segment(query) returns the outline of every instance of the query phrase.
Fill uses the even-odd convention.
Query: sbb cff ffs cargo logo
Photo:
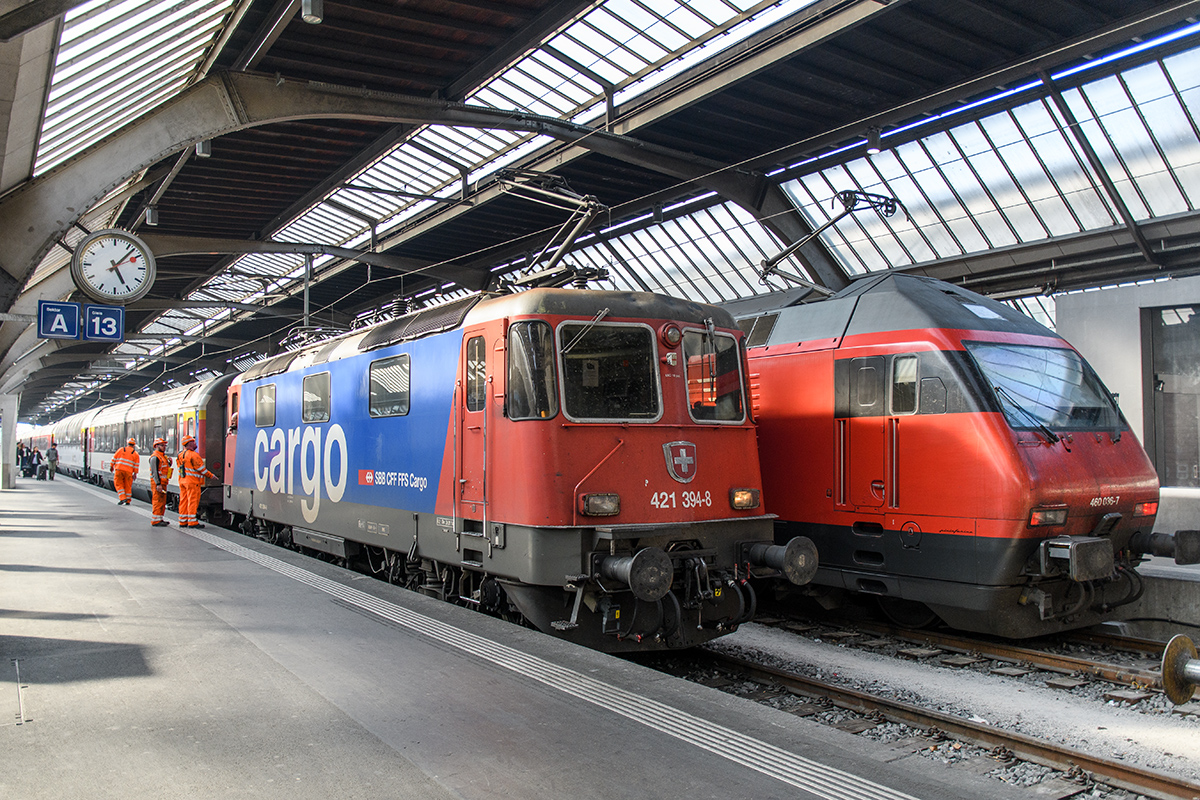
[[[697,471],[697,449],[694,443],[683,441],[675,441],[663,445],[666,462],[667,470],[673,479],[681,483],[689,483],[695,478]]]

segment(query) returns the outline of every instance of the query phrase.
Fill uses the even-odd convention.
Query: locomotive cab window
[[[302,380],[302,421],[306,423],[327,422],[330,417],[330,372],[324,372],[307,376]]]
[[[911,414],[917,410],[917,393],[918,359],[916,355],[894,356],[892,367],[891,400],[891,414]]]
[[[507,414],[510,419],[547,419],[556,416],[558,411],[557,389],[554,362],[553,336],[550,326],[544,322],[519,322],[511,325],[508,334],[508,365],[506,385],[506,404]]]
[[[689,413],[695,421],[743,422],[744,416],[740,362],[740,351],[736,341],[732,336],[721,334],[710,335],[707,331],[690,330],[684,333],[683,344]]]
[[[563,409],[568,418],[577,421],[626,421],[652,422],[662,416],[654,333],[645,325],[614,324],[600,325],[593,322],[565,322],[557,329],[560,354]]]
[[[410,355],[402,354],[397,356],[372,362],[369,369],[369,412],[371,417],[399,416],[408,414],[410,405]]]
[[[467,344],[467,376],[466,399],[467,410],[473,412],[484,410],[486,399],[486,361],[485,342],[483,336],[471,338]]]
[[[270,427],[275,425],[276,410],[275,385],[269,384],[257,388],[255,398],[255,423],[257,427]]]

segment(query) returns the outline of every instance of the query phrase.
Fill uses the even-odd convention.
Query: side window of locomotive
[[[408,414],[410,406],[410,355],[402,354],[397,356],[372,362],[369,368],[369,413],[371,417],[399,416]]]
[[[509,327],[507,353],[508,357],[506,388],[507,393],[506,402],[507,415],[511,419],[546,419],[556,416],[558,412],[558,403],[552,331],[548,323],[536,321],[514,323]]]
[[[852,415],[869,415],[882,413],[879,403],[882,396],[884,359],[879,357],[852,358],[851,369],[851,383]]]
[[[570,322],[561,324],[557,332],[561,363],[560,373],[563,390],[564,411],[569,418],[577,420],[630,420],[652,421],[660,416],[657,353],[653,335],[649,328],[638,325],[598,325],[591,322]]]
[[[746,347],[758,347],[766,344],[778,319],[777,312],[756,317],[743,319],[738,321],[738,326],[746,336]]]
[[[473,412],[484,410],[486,399],[486,355],[484,343],[484,337],[472,337],[467,343],[467,375],[466,398],[467,410]]]
[[[894,356],[892,366],[891,403],[891,414],[907,414],[914,413],[917,408],[917,394],[918,358],[914,355]]]
[[[302,380],[302,421],[306,423],[325,422],[330,419],[330,372],[324,372],[307,376]]]
[[[919,404],[919,413],[924,414],[936,414],[947,413],[947,388],[941,379],[937,377],[926,377],[920,379]]]
[[[742,385],[740,370],[740,351],[733,337],[725,335],[710,336],[704,331],[688,330],[684,335],[683,344],[689,411],[693,419],[700,421],[743,421]]]
[[[175,453],[177,450],[177,438],[176,434],[177,424],[176,417],[172,415],[163,418],[163,426],[167,443],[166,447],[168,453]]]
[[[259,386],[256,391],[255,424],[259,427],[274,427],[276,414],[276,388],[274,384]]]

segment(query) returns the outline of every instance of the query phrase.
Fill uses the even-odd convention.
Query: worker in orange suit
[[[166,440],[162,438],[156,438],[153,443],[154,448],[150,456],[149,463],[152,488],[152,519],[151,526],[168,526],[169,524],[164,518],[167,501],[167,486],[172,472],[171,459],[165,454]]]
[[[132,497],[132,484],[137,474],[140,463],[140,457],[137,452],[135,439],[129,438],[126,446],[119,449],[113,457],[110,466],[110,470],[113,474],[113,480],[118,496],[118,505],[129,505]]]
[[[205,526],[198,522],[196,514],[205,477],[218,478],[207,469],[204,460],[198,455],[195,437],[188,436],[183,439],[183,449],[177,458],[180,474],[179,480],[180,484],[179,525],[182,528],[204,528]]]

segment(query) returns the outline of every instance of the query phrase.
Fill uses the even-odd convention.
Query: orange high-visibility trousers
[[[118,470],[114,472],[114,483],[118,496],[119,502],[123,502],[131,499],[133,473],[128,471]]]
[[[167,501],[167,493],[164,489],[160,489],[156,483],[152,488],[152,523],[163,522]]]
[[[194,478],[180,477],[179,527],[189,527],[197,525],[197,511],[201,493],[202,481]]]

